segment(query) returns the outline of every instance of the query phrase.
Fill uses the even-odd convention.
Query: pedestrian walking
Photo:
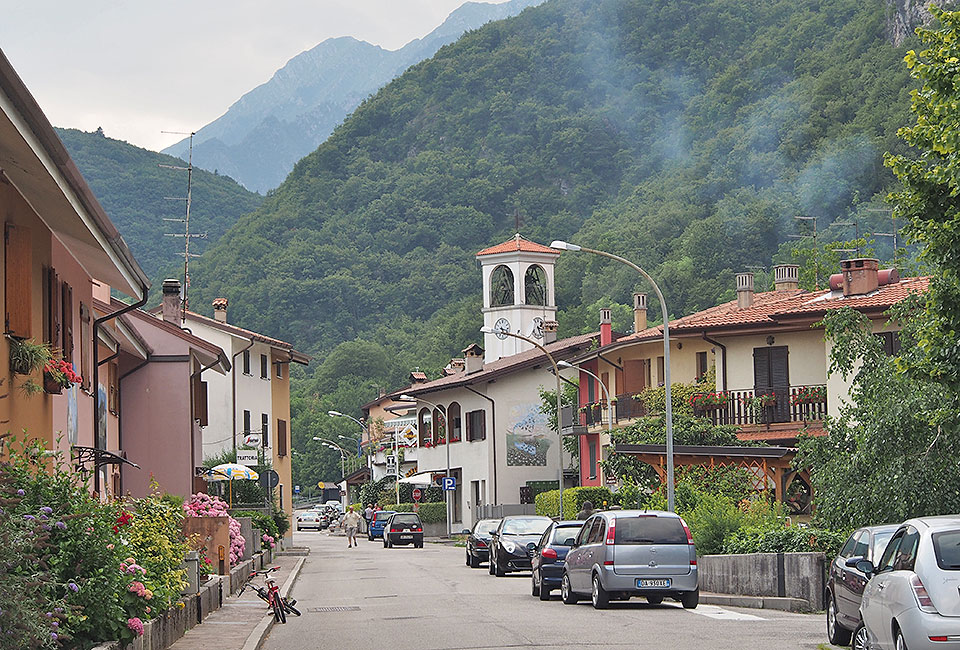
[[[369,526],[372,520],[374,511],[373,505],[372,503],[368,503],[366,508],[364,512],[364,518],[367,525],[367,529],[369,530]]]
[[[585,520],[589,518],[595,511],[592,502],[588,500],[586,500],[582,503],[582,507],[576,517],[577,520]]]
[[[345,528],[348,541],[348,548],[356,546],[356,534],[361,518],[359,514],[351,507],[341,522],[341,528]]]

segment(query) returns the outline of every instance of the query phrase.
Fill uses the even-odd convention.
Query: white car
[[[297,515],[296,526],[296,530],[300,531],[304,529],[311,529],[322,530],[325,526],[321,513],[311,510],[301,512]]]
[[[864,589],[860,610],[863,622],[854,635],[853,650],[869,649],[894,650],[919,650],[925,648],[960,648],[960,515],[913,518],[903,523],[891,538],[876,566],[867,560],[852,558],[847,563],[854,563],[871,578]]]

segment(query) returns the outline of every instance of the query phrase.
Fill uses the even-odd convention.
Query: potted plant
[[[81,382],[81,377],[75,371],[72,364],[62,359],[52,359],[43,366],[43,371],[44,391],[50,394],[60,394],[64,388],[69,388],[72,384],[77,384]]]
[[[32,340],[26,340],[9,337],[10,370],[13,374],[24,375],[29,375],[44,367],[49,362],[54,359],[53,351],[48,344],[37,344]]]
[[[694,393],[689,399],[689,404],[694,410],[707,411],[718,410],[726,407],[729,400],[729,395],[725,392],[708,392],[706,393]]]
[[[791,399],[793,405],[810,404],[823,403],[827,401],[827,392],[825,386],[804,386],[797,389]]]

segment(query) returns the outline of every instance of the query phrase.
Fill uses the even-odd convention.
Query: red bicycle
[[[251,572],[248,578],[252,579],[259,575],[265,576],[265,586],[260,586],[250,582],[243,586],[238,594],[238,598],[249,587],[253,589],[261,599],[265,601],[273,612],[276,622],[285,623],[287,611],[301,617],[301,612],[295,608],[296,600],[285,601],[281,595],[277,583],[268,575],[281,567],[272,567],[264,570]]]

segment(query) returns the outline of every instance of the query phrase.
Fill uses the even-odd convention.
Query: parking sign
[[[456,489],[456,478],[451,476],[449,477],[446,476],[442,478],[441,486],[443,490],[448,491]]]

